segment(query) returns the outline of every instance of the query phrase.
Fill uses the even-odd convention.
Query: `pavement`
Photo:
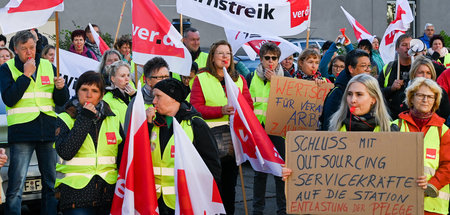
[[[242,169],[244,178],[244,184],[247,203],[248,211],[248,215],[252,215],[253,195],[253,180],[254,172],[252,168],[248,162],[247,162],[242,165]],[[265,200],[266,198],[266,203],[264,213],[270,215],[275,215],[277,210],[275,192],[275,182],[273,176],[269,176],[267,179],[266,195]],[[241,183],[240,176],[238,175],[236,190],[235,213],[235,215],[245,215],[244,201]]]

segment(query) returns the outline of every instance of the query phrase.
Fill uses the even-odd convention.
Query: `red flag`
[[[3,34],[8,34],[23,30],[40,27],[46,23],[54,11],[63,11],[64,7],[63,0],[11,0],[5,7],[0,9],[0,25]]]
[[[102,55],[103,55],[105,51],[109,50],[110,48],[106,43],[95,30],[91,24],[92,23],[89,23],[89,27],[95,42],[99,48]]]
[[[341,6],[341,8],[345,15],[348,20],[352,26],[353,29],[358,42],[363,39],[368,39],[371,43],[375,37],[372,35],[352,16]]]
[[[414,19],[411,9],[407,0],[396,0],[396,18],[390,23],[385,32],[381,42],[380,43],[379,51],[384,63],[386,64],[395,59],[395,45],[397,38],[406,32],[409,28],[411,23]]]
[[[254,170],[272,174],[277,176],[281,176],[281,164],[285,163],[271,141],[242,94],[224,68],[225,79],[228,101],[234,107],[235,111],[234,116],[230,116],[230,128],[236,157],[236,161],[238,165],[248,160],[249,160]]]
[[[174,117],[173,124],[175,147],[175,175],[176,199],[177,197],[175,212],[177,215],[218,214],[224,214],[226,213],[215,181],[211,173],[183,129]]]
[[[133,60],[135,63],[144,65],[147,61],[154,57],[161,57],[165,59],[170,66],[172,71],[189,77],[192,60],[190,53],[181,41],[182,37],[152,1],[146,0],[132,0],[132,42]]]
[[[117,182],[111,210],[111,215],[128,214],[159,214],[157,200],[150,145],[147,122],[142,92],[138,90],[133,107],[126,139]],[[138,88],[140,90],[140,82]]]

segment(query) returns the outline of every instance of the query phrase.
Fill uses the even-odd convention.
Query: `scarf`
[[[266,81],[267,80],[265,76],[264,77],[265,70],[262,65],[263,64],[259,64],[257,68],[256,69],[256,74],[264,81]],[[275,69],[275,74],[276,76],[280,76],[283,77],[284,75],[284,71],[280,64],[278,64],[278,65]]]
[[[343,122],[347,129],[347,131],[373,131],[377,124],[375,117],[373,116],[373,112],[370,112],[364,115],[358,116],[355,115],[350,113],[350,111],[348,111],[347,117]]]
[[[298,70],[294,73],[293,77],[295,77],[299,79],[310,80],[322,79],[321,73],[318,71],[317,71],[312,75],[308,75],[304,73],[304,72],[299,69],[300,70]]]

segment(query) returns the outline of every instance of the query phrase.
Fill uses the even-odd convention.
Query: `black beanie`
[[[162,80],[155,85],[154,88],[160,90],[172,98],[181,103],[186,99],[189,93],[189,89],[184,86],[182,82],[178,80],[173,78],[168,78],[170,79],[166,79]]]

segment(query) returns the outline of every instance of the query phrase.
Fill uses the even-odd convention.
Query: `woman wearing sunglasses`
[[[277,76],[291,77],[289,73],[283,70],[282,66],[279,63],[281,52],[280,48],[274,43],[270,42],[263,44],[260,49],[260,53],[259,53],[261,62],[253,73],[250,74],[247,78],[251,95],[254,102],[254,112],[260,123],[264,126],[266,122],[267,100],[268,100],[272,77]],[[264,173],[255,171],[253,193],[254,200],[253,201],[253,214],[263,214],[265,206],[265,200],[267,173]],[[281,179],[281,177],[274,176],[276,187],[277,214],[286,214],[284,191],[284,183]],[[286,143],[282,137],[269,135],[269,137],[277,150],[284,160],[285,149],[284,145]]]

